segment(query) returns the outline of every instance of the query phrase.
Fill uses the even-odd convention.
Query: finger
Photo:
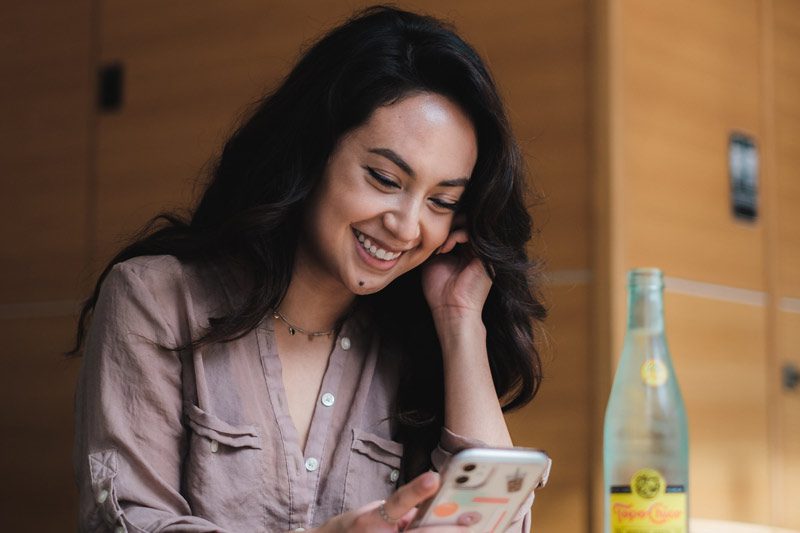
[[[496,276],[496,272],[494,267],[491,263],[487,263],[486,262],[485,267],[486,272],[491,279],[494,280]]]
[[[397,524],[399,531],[403,531],[412,523],[418,512],[418,508],[415,507],[410,510],[401,518],[397,522]]]
[[[441,254],[449,253],[457,244],[462,243],[462,244],[468,242],[469,238],[467,230],[462,229],[451,231],[445,242],[439,249],[438,253]]]
[[[389,516],[393,518],[404,518],[406,514],[420,503],[434,495],[438,489],[440,482],[439,474],[435,472],[425,472],[407,484],[401,487],[384,502],[384,509]]]

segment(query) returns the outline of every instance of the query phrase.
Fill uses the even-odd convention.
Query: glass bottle
[[[664,330],[663,295],[663,277],[660,269],[632,269],[628,275],[628,320],[623,349],[613,384],[605,415],[604,440],[605,532],[610,533],[688,533],[688,431],[685,407],[672,364]]]

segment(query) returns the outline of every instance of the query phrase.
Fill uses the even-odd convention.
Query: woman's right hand
[[[372,502],[358,509],[336,516],[315,530],[316,533],[356,533],[360,532],[375,533],[396,533],[403,530],[415,517],[417,510],[417,505],[434,496],[439,487],[440,481],[439,474],[432,472],[426,472],[400,488],[383,503],[384,518],[380,512],[381,501]],[[456,526],[438,526],[414,529],[414,533],[466,533],[470,531],[468,527]],[[391,519],[387,521],[385,517]]]

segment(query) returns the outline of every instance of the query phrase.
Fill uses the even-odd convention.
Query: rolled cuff
[[[433,468],[437,472],[442,471],[452,456],[465,449],[481,447],[489,447],[486,443],[478,439],[470,438],[459,435],[455,433],[443,426],[441,433],[439,444],[435,450],[431,453],[431,460]]]

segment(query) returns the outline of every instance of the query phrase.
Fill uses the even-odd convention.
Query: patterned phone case
[[[471,448],[463,451],[453,456],[442,474],[442,485],[433,499],[420,509],[415,520],[408,528],[437,525],[468,525],[475,533],[495,533],[504,531],[534,490],[545,485],[550,470],[551,460],[543,451],[521,448],[504,449],[488,448]]]

